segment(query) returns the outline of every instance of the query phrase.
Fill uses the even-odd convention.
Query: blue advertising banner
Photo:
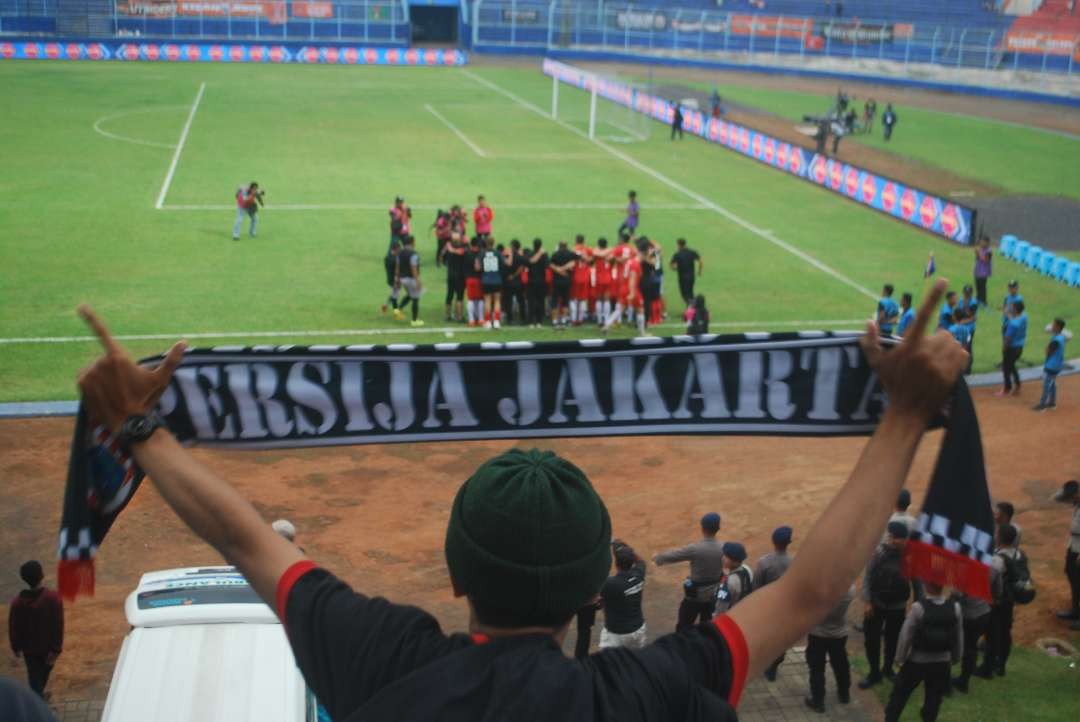
[[[288,47],[283,45],[182,43],[156,42],[108,44],[103,43],[18,41],[0,43],[0,59],[116,60],[133,61],[195,62],[346,64],[353,65],[456,66],[467,64],[466,53],[456,49],[374,48],[347,46],[319,46]]]
[[[973,232],[974,210],[890,179],[828,157],[743,126],[707,116],[699,110],[683,107],[684,130],[837,193],[857,202],[960,244],[971,244]],[[556,61],[544,59],[542,72],[561,81],[591,92],[595,86],[598,95],[668,124],[672,122],[675,105],[667,100],[642,92],[624,84],[604,79]]]

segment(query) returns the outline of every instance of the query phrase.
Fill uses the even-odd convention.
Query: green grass
[[[872,313],[875,301],[710,209],[657,209],[663,204],[695,204],[685,193],[475,81],[472,72],[544,108],[550,100],[550,80],[531,68],[456,69],[69,63],[49,61],[0,63],[6,102],[0,108],[0,152],[6,172],[0,180],[0,289],[0,339],[85,336],[73,310],[82,301],[93,303],[117,334],[241,334],[237,337],[199,338],[194,343],[330,343],[446,340],[442,332],[399,334],[377,308],[387,294],[380,262],[387,244],[387,207],[398,192],[416,206],[472,205],[477,193],[486,193],[496,210],[495,231],[499,239],[543,237],[548,246],[575,233],[614,236],[628,188],[637,190],[643,205],[643,230],[672,249],[674,238],[684,235],[707,261],[701,284],[719,331],[851,326]],[[619,151],[792,245],[874,292],[886,281],[919,293],[927,252],[935,251],[940,273],[961,282],[971,277],[971,253],[721,148],[691,138],[672,145],[658,125],[647,142],[619,145]],[[0,401],[74,398],[74,374],[98,352],[93,342],[0,344]],[[258,240],[230,241],[232,192],[254,178],[264,186],[270,205],[372,205],[371,209],[265,210]],[[162,211],[153,208],[174,151],[105,138],[92,128],[100,118],[128,112],[101,125],[110,133],[166,145],[176,142],[200,83],[207,85]],[[1075,307],[1075,292],[1037,276],[1020,274],[1035,329]],[[428,228],[435,211],[418,209],[415,220],[427,288],[423,314],[429,325],[442,326],[443,277],[433,268]],[[997,357],[993,318],[976,342],[976,370],[989,370]],[[588,97],[567,89],[560,100],[564,116],[583,128]],[[488,157],[478,157],[424,106],[430,104],[482,148]],[[514,205],[612,203],[613,209],[513,209]],[[553,331],[501,331],[501,340],[555,338]],[[165,339],[131,342],[135,354],[156,353],[169,344]],[[269,337],[243,334],[351,330],[380,335],[334,333]],[[991,293],[1002,296],[1006,271],[999,267]],[[482,340],[482,334],[455,332],[455,341]],[[676,316],[682,305],[669,286],[669,305]],[[167,210],[176,205],[221,206],[205,210]],[[1043,342],[1035,331],[1029,359]]]
[[[880,120],[888,98],[883,96],[878,99],[878,114],[872,134],[850,136],[845,142],[854,141],[943,168],[959,175],[982,180],[1015,193],[1058,195],[1080,198],[1080,139],[1072,139],[1032,128],[1022,128],[988,119],[957,115],[917,107],[895,106],[899,121],[890,142],[884,142]],[[835,100],[835,96],[735,85],[719,85],[718,90],[724,98],[740,104],[760,108],[798,123],[805,114],[824,114]],[[703,82],[686,82],[690,86],[710,92],[714,86]],[[854,104],[861,117],[864,98],[860,97]]]
[[[1080,704],[1074,692],[1080,687],[1080,663],[1048,656],[1040,651],[1023,647],[1014,647],[1010,655],[1007,676],[990,681],[975,678],[971,681],[968,695],[955,692],[943,702],[938,722],[1025,722],[1029,720],[1044,722],[1073,722],[1080,714]],[[899,722],[918,722],[923,692],[920,686],[909,699]],[[893,686],[887,682],[875,687],[874,692],[884,707],[887,702]],[[860,675],[867,673],[867,664],[863,657],[853,657],[853,669]]]

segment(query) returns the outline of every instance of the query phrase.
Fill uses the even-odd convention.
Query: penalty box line
[[[112,336],[117,340],[126,341],[160,340],[167,341],[202,339],[258,338],[292,338],[348,336],[386,336],[430,334],[486,333],[494,338],[498,338],[498,333],[488,329],[464,326],[415,327],[321,330],[212,332],[182,333],[122,334]],[[772,327],[831,327],[854,324],[858,327],[865,323],[866,319],[822,320],[744,321],[710,323],[710,328],[725,328],[730,329]],[[24,337],[0,338],[0,345],[63,344],[98,342],[98,337],[91,335],[78,336]],[[655,325],[650,328],[685,328],[685,323],[667,323]],[[511,331],[516,328],[511,326],[502,330]]]
[[[557,118],[530,102],[467,69],[461,69],[462,73],[479,84],[508,98],[524,108],[529,110],[598,146],[613,156],[671,188],[685,195],[744,229],[801,259],[808,264],[869,298],[877,300],[877,296],[866,288],[807,253],[779,238],[769,230],[760,228],[707,198],[669,178],[662,173],[596,138],[589,138],[587,133]]]
[[[206,83],[201,82],[183,127],[166,175],[155,204],[155,209],[162,209],[177,167],[195,116],[204,94]]]

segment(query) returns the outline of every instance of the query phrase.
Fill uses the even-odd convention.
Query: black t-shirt
[[[546,272],[549,260],[545,251],[535,262],[528,262],[529,284],[536,286],[542,286],[546,285]],[[533,257],[529,255],[529,260]]]
[[[471,249],[467,249],[464,254],[463,259],[463,267],[465,277],[470,278],[474,277],[479,279],[481,272],[476,268],[480,254],[475,252]]]
[[[510,260],[505,267],[505,280],[511,285],[521,285],[521,279],[519,271],[522,267],[527,265],[527,260],[525,256],[520,253],[511,252]]]
[[[656,269],[653,264],[642,259],[640,263],[641,271],[639,282],[639,287],[643,293],[650,290],[655,280],[656,273]]]
[[[400,278],[410,278],[414,276],[413,264],[414,258],[418,266],[419,260],[415,250],[402,249],[398,255],[398,274]]]
[[[683,248],[675,253],[672,259],[676,266],[678,276],[681,278],[689,278],[694,276],[695,272],[695,265],[700,257],[697,252],[689,248]]]
[[[620,571],[606,580],[601,590],[601,595],[604,604],[605,628],[614,634],[628,634],[641,628],[644,624],[642,609],[642,600],[645,581],[646,570],[644,561],[638,561],[629,571]]]
[[[464,272],[465,258],[464,254],[454,253],[448,251],[444,255],[448,278],[453,279],[459,279],[464,278]]]
[[[608,649],[581,660],[568,659],[549,635],[528,635],[487,640],[462,634],[445,635],[434,618],[420,609],[360,595],[329,573],[306,561],[293,566],[279,582],[277,598],[297,664],[315,695],[336,722],[365,722],[388,720],[494,721],[659,720],[736,721],[731,698],[736,704],[745,683],[747,655],[743,635],[728,617],[656,640],[643,650]]]
[[[551,262],[553,266],[562,266],[573,261],[578,258],[578,255],[568,249],[559,249],[552,255]],[[557,272],[553,273],[553,280],[555,284],[562,285],[567,285],[571,283],[572,277],[572,269],[563,275]]]

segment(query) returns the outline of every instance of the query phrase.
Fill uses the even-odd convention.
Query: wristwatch
[[[154,410],[145,415],[138,414],[130,416],[124,421],[119,434],[119,443],[126,450],[130,450],[131,444],[147,440],[157,429],[165,427],[164,419]]]

